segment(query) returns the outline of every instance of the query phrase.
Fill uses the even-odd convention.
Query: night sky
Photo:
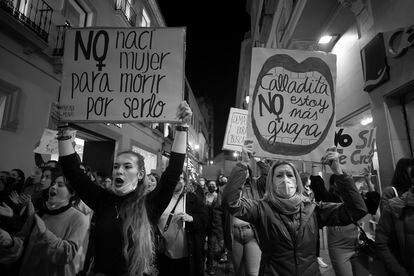
[[[177,1],[165,0],[157,0],[167,27],[186,26],[186,76],[196,97],[203,96],[211,98],[214,104],[215,142],[215,155],[221,152],[228,115],[230,107],[234,107],[237,87],[237,81],[241,43],[245,34],[250,28],[250,17],[245,8],[246,0],[219,1],[215,0],[206,1],[184,0]]]

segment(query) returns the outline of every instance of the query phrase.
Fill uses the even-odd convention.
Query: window
[[[12,131],[16,131],[18,123],[18,110],[19,108],[21,89],[7,82],[0,79],[0,129]]]
[[[133,5],[132,0],[117,0],[115,4],[115,10],[120,10],[124,15],[130,24],[132,26],[136,26],[136,14],[133,8]]]
[[[151,23],[151,21],[145,8],[143,8],[142,11],[141,23],[141,27],[150,27]]]
[[[85,27],[89,25],[88,22],[88,15],[90,12],[88,8],[88,7],[84,1],[76,0],[68,0],[67,3],[64,13],[64,15],[66,18],[66,24],[70,25],[72,27]]]

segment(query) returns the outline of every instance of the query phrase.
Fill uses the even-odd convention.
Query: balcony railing
[[[52,19],[53,10],[44,0],[21,1],[19,7],[15,6],[14,1],[8,0],[0,0],[0,9],[8,13],[21,23],[30,29],[46,42],[48,42],[49,35]]]
[[[115,10],[117,10],[121,11],[126,18],[130,24],[132,26],[136,26],[136,23],[137,15],[132,6],[129,0],[116,0],[115,3]]]
[[[56,43],[55,47],[53,51],[53,56],[63,56],[64,49],[65,35],[66,30],[70,27],[67,25],[58,25],[56,26],[57,34],[56,39]]]

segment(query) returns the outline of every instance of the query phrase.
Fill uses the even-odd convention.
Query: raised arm
[[[40,248],[44,248],[47,255],[52,263],[59,265],[71,263],[75,257],[85,238],[88,226],[87,217],[77,211],[77,213],[66,219],[71,219],[68,229],[66,229],[64,237],[58,237],[46,227],[42,219],[36,215],[35,219],[36,221],[36,227],[39,234],[35,237],[38,239],[37,243]]]
[[[175,136],[172,147],[169,164],[166,170],[162,175],[159,182],[154,190],[147,195],[146,202],[151,222],[157,222],[162,213],[168,205],[174,192],[174,189],[178,181],[183,169],[185,156],[186,152],[187,142],[188,122],[191,120],[192,112],[188,104],[184,100],[178,108],[177,115],[181,122],[176,127]]]
[[[258,202],[254,200],[245,198],[242,197],[242,190],[244,185],[246,181],[248,170],[247,165],[243,163],[238,163],[233,169],[230,175],[229,180],[224,190],[223,197],[223,205],[230,213],[243,220],[254,224],[259,217],[258,210]]]
[[[69,181],[70,185],[74,188],[76,192],[79,196],[92,210],[96,210],[96,208],[99,203],[101,198],[104,191],[94,183],[91,180],[88,175],[83,172],[80,168],[80,164],[79,159],[70,139],[70,136],[67,128],[63,129],[60,129],[58,136],[59,156],[59,161],[61,165],[64,175]]]
[[[352,223],[356,222],[367,214],[367,210],[363,199],[355,187],[352,177],[343,173],[339,163],[339,156],[335,148],[330,148],[327,152],[323,159],[324,163],[329,165],[334,175],[334,179],[339,195],[343,198],[343,203],[339,204],[327,203],[322,202],[318,208],[319,212],[320,226],[348,225]]]

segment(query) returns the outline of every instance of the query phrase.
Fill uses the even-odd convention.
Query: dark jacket
[[[193,217],[193,222],[189,223],[186,223],[186,233],[188,245],[189,259],[189,275],[204,275],[204,241],[206,229],[209,223],[208,218],[207,208],[201,198],[199,198],[196,194],[192,193],[186,193],[186,213]]]
[[[95,233],[95,258],[94,271],[103,273],[107,275],[124,275],[127,271],[127,264],[123,254],[123,236],[122,227],[123,223],[118,212],[120,206],[136,199],[138,193],[134,192],[124,196],[118,196],[101,188],[93,183],[87,175],[80,170],[77,154],[72,154],[60,158],[61,165],[65,176],[82,200],[94,211],[96,216]],[[172,152],[170,159],[169,166],[163,174],[157,186],[153,191],[146,195],[146,206],[150,222],[155,225],[171,199],[175,187],[183,168],[185,155]]]
[[[405,193],[402,197],[393,198],[389,200],[389,204],[385,205],[380,218],[376,231],[376,240],[377,250],[381,259],[384,263],[390,275],[407,276],[414,276],[414,196],[413,191]]]
[[[233,169],[223,195],[223,203],[229,211],[238,217],[255,225],[259,237],[262,254],[259,275],[320,275],[319,268],[316,259],[316,246],[319,233],[318,228],[322,226],[346,225],[363,217],[366,213],[366,206],[354,185],[351,177],[343,175],[335,176],[339,191],[344,199],[344,203],[328,203],[302,202],[299,213],[289,216],[279,213],[271,203],[265,200],[251,200],[239,197],[246,174],[246,167],[240,163]]]

